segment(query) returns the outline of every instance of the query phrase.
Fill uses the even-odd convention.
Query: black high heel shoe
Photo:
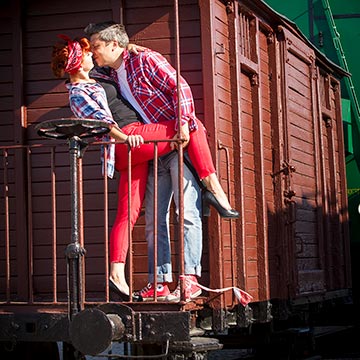
[[[120,297],[121,301],[128,302],[129,300],[129,295],[126,294],[121,291],[114,281],[110,278],[109,279],[109,290],[111,291]]]
[[[216,198],[213,193],[212,193],[208,190],[203,190],[202,195],[203,212],[203,216],[207,216],[206,217],[210,216],[210,205],[211,205],[218,211],[219,215],[223,218],[239,218],[240,215],[239,212],[234,209],[227,210],[222,206],[220,204]]]
[[[120,297],[121,301],[126,302],[130,301],[130,296],[122,292],[118,287],[114,281],[110,278],[109,279],[109,289],[119,297]],[[142,301],[142,297],[140,295],[133,293],[132,296],[132,301],[135,302],[140,302]]]

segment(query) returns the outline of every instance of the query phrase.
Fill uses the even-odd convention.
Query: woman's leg
[[[215,168],[213,162],[206,135],[206,130],[201,122],[197,119],[198,129],[190,133],[190,141],[188,145],[188,150],[190,158],[200,178],[202,179],[215,172]],[[145,124],[139,122],[130,124],[122,128],[122,131],[128,135],[141,135],[145,141],[160,140],[168,140],[173,139],[176,134],[173,121],[166,122]],[[154,156],[154,143],[140,145],[140,148],[131,148],[131,160],[133,165],[146,161],[152,160]],[[116,149],[116,169],[121,170],[126,169],[128,165],[128,149],[127,145],[121,144],[117,144]],[[162,156],[171,151],[170,142],[158,142],[158,156]]]
[[[194,166],[201,180],[207,188],[215,197],[220,206],[227,210],[233,210],[224,191],[217,177],[206,135],[206,131],[202,123],[198,119],[197,121],[198,129],[190,133],[190,139],[188,147],[188,153],[192,163]]]
[[[139,122],[130,124],[122,128],[123,132],[128,135],[141,135],[145,141],[160,140],[170,140],[176,135],[176,131],[174,129],[174,123],[170,121],[168,122],[145,124]],[[131,149],[131,160],[132,166],[152,160],[154,156],[154,146],[153,142],[148,144],[142,144],[140,147]],[[123,144],[116,144],[116,169],[120,171],[128,167],[128,146]],[[158,152],[158,156],[161,156],[172,151],[170,146],[170,142],[157,142]]]
[[[190,140],[187,149],[191,160],[200,178],[211,192],[212,192],[222,207],[228,210],[232,209],[227,197],[217,177],[206,135],[206,131],[204,125],[197,119],[198,129],[190,133]],[[142,135],[144,139],[149,141],[163,139],[171,139],[177,134],[173,127],[173,122],[161,122],[163,123],[151,124],[134,123],[127,126],[122,129],[127,135],[134,134]],[[145,161],[152,160],[154,152],[154,144],[144,144],[139,147],[131,150],[131,154],[132,164],[136,164]],[[121,169],[127,166],[128,158],[128,152],[127,145],[118,144],[116,147],[116,168]],[[170,142],[158,142],[158,155],[161,156],[171,151]]]
[[[111,262],[110,275],[111,279],[117,284],[120,290],[127,294],[129,293],[129,288],[125,278],[125,273],[124,269],[129,245],[128,238],[129,234],[128,229],[128,172],[125,170],[120,173],[120,177],[118,189],[118,202],[117,213],[113,227],[110,236],[110,264]],[[131,176],[131,194],[130,230],[131,232],[139,216],[145,194],[148,170],[148,162],[144,162],[136,166],[132,167]]]
[[[190,159],[200,179],[202,180],[207,177],[211,174],[215,174],[215,167],[213,163],[212,157],[209,146],[204,125],[198,120],[197,121],[198,128],[190,133],[190,140],[187,148]]]

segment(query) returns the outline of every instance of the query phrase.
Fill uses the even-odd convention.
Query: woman
[[[148,170],[148,161],[154,158],[154,144],[144,144],[144,141],[149,141],[163,139],[169,140],[177,138],[177,132],[174,125],[171,121],[147,124],[141,123],[135,111],[122,102],[114,86],[102,86],[88,75],[93,66],[92,55],[89,42],[86,38],[73,40],[61,34],[61,37],[65,42],[54,46],[52,57],[52,69],[56,77],[61,77],[68,72],[70,80],[67,84],[71,109],[78,118],[92,118],[102,120],[110,124],[111,128],[109,134],[113,139],[127,143],[131,146],[131,205],[130,222],[133,227],[139,215],[144,197]],[[125,264],[128,248],[128,163],[128,149],[126,144],[115,144],[115,167],[120,173],[120,178],[118,190],[118,206],[117,215],[110,235],[110,280],[112,284],[118,291],[126,296],[129,296],[129,288],[125,278]],[[206,205],[213,205],[219,212],[222,217],[235,218],[239,216],[238,212],[232,209],[224,192],[217,178],[206,136],[205,130],[199,120],[197,130],[190,132],[190,138],[187,145],[189,155],[199,177],[212,192],[206,190],[205,195]],[[105,89],[109,98],[120,102],[118,106],[122,114],[114,120],[107,102]],[[161,156],[173,150],[175,144],[169,142],[158,142],[158,155]],[[111,165],[113,160],[112,151],[109,151],[110,176],[112,174]]]

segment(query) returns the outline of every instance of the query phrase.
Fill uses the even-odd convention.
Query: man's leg
[[[184,199],[184,267],[185,275],[195,275],[201,277],[202,236],[201,199],[201,192],[199,184],[192,173],[187,166],[184,166],[183,173]],[[178,160],[177,155],[170,159],[166,165],[169,167],[171,174],[172,187],[174,194],[174,198],[178,214],[179,205],[178,202],[179,187],[178,168]]]
[[[183,174],[184,196],[184,276],[183,282],[185,295],[185,300],[190,300],[195,298],[201,294],[201,289],[197,286],[198,282],[197,277],[201,276],[202,237],[201,201],[201,192],[199,184],[192,173],[187,166],[184,166]],[[168,165],[170,169],[174,194],[174,198],[176,205],[178,214],[179,205],[178,196],[179,192],[178,169],[178,160],[175,156]],[[179,281],[177,288],[165,298],[166,301],[177,302],[181,300],[180,287]]]
[[[172,195],[173,195],[172,188],[171,178],[169,170],[165,165],[167,162],[162,160],[169,157],[173,157],[175,153],[172,153],[158,160],[158,189],[157,228],[158,239],[157,246],[157,281],[161,283],[164,282],[172,282],[171,247],[170,249],[169,218],[169,212]],[[148,244],[148,258],[149,282],[154,283],[154,180],[155,182],[153,165],[149,165],[149,172],[145,200],[145,219],[146,223],[145,230],[146,239]]]
[[[178,210],[178,193],[179,189],[178,168],[178,154],[175,152],[160,158],[158,166],[158,254],[157,278],[158,282],[172,282],[171,255],[169,231],[169,213],[171,197],[174,190],[176,196],[175,201]],[[184,166],[183,178],[184,192],[184,251],[185,273],[190,279],[196,281],[196,276],[201,276],[202,234],[201,207],[201,191],[198,183],[194,176],[188,168]],[[150,166],[146,196],[146,237],[148,242],[149,258],[149,279],[150,283],[154,281],[153,246],[154,241],[153,234],[153,199],[154,201],[153,190],[154,174],[152,166]],[[188,290],[188,299],[200,295],[201,289],[186,282]],[[169,301],[180,301],[179,287],[173,294],[169,294]],[[149,289],[151,294],[153,290]]]

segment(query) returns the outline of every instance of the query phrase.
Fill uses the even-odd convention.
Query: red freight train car
[[[119,341],[133,343],[169,343],[171,353],[191,354],[218,348],[217,342],[192,337],[194,328],[219,332],[230,326],[245,328],[251,324],[265,323],[291,317],[298,303],[309,305],[346,299],[351,291],[347,206],[341,111],[340,78],[349,75],[330,62],[305,39],[292,22],[275,13],[261,1],[179,0],[180,71],[192,87],[198,117],[205,123],[218,173],[231,201],[242,215],[238,220],[221,219],[214,213],[204,223],[203,275],[200,282],[211,289],[239,286],[253,296],[252,302],[245,308],[239,305],[231,290],[220,295],[210,292],[193,302],[174,304],[160,302],[120,304],[109,299],[107,237],[114,217],[116,205],[116,180],[107,181],[102,177],[99,162],[99,146],[91,144],[80,161],[80,241],[86,252],[79,276],[80,290],[78,307],[91,328],[98,320],[104,326],[103,337],[95,329],[85,340],[71,328],[71,298],[69,302],[69,279],[64,251],[71,242],[71,174],[69,170],[69,150],[65,142],[45,140],[37,135],[34,127],[42,121],[71,116],[64,82],[53,79],[49,64],[51,47],[60,32],[79,37],[88,23],[112,19],[124,23],[132,41],[161,52],[175,65],[176,43],[175,3],[163,0],[103,1],[14,1],[1,2],[0,131],[1,144],[0,187],[1,192],[0,227],[0,340],[4,349],[16,348],[18,342],[35,354],[36,344],[64,343],[64,357],[73,358],[72,345],[86,353],[96,353],[106,347],[114,338],[105,331],[116,328]],[[147,281],[147,248],[144,238],[144,219],[140,218],[133,233],[131,281],[134,289],[143,287]],[[172,246],[175,271],[179,266],[177,226],[174,215],[172,221]]]

